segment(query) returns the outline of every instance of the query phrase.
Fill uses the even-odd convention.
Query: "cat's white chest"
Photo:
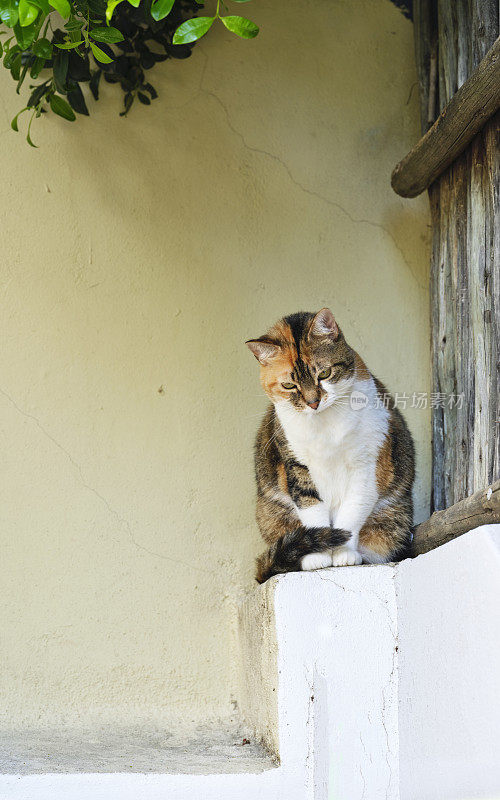
[[[321,500],[331,510],[330,519],[333,523],[336,510],[341,506],[348,493],[354,480],[359,481],[359,475],[366,475],[369,483],[374,482],[378,452],[387,432],[387,412],[363,411],[329,408],[317,415],[296,412],[292,409],[276,407],[277,413],[290,447],[298,461],[307,467]]]
[[[358,455],[356,441],[356,430],[359,424],[358,419],[337,414],[334,410],[327,409],[321,414],[316,415],[277,413],[285,432],[289,445],[298,461],[307,467],[322,501],[334,510],[342,502],[352,473],[355,468]]]

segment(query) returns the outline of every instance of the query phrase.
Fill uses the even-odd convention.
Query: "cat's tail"
[[[275,574],[301,570],[301,559],[308,554],[324,551],[341,545],[348,541],[351,535],[348,531],[329,527],[317,528],[309,528],[301,527],[287,533],[273,544],[268,550],[256,559],[257,568],[256,579],[258,583],[262,583]]]

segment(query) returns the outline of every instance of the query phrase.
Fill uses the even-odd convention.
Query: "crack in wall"
[[[392,655],[392,665],[386,685],[382,689],[382,707],[381,718],[386,737],[386,760],[389,771],[389,777],[386,789],[386,798],[389,798],[389,793],[391,789],[393,781],[393,771],[389,757],[398,758],[398,752],[394,753],[390,745],[390,741],[386,722],[387,704],[386,693],[392,691],[394,681],[396,684],[396,700],[395,717],[397,725],[396,737],[399,742],[399,734],[398,681],[399,677],[397,672],[399,643],[397,616],[398,611],[396,591],[396,572],[395,570],[392,580],[394,591],[394,595],[396,618],[396,631],[393,635],[394,639],[394,645]]]
[[[392,232],[382,224],[366,218],[356,217],[349,212],[343,205],[306,186],[295,177],[287,163],[276,154],[270,151],[250,145],[242,132],[237,129],[232,122],[227,106],[215,92],[203,86],[207,64],[207,60],[203,69],[198,92],[186,105],[202,93],[215,99],[222,109],[224,113],[228,127],[240,140],[245,149],[251,152],[266,156],[284,169],[290,181],[304,193],[317,199],[341,212],[352,223],[366,225],[380,230],[389,238],[400,255],[409,272],[419,289],[426,291],[427,287],[420,282],[405,254]],[[206,60],[207,55],[203,54]]]
[[[361,764],[359,768],[360,773],[363,783],[363,788],[361,798],[361,800],[364,800],[366,792],[366,781],[363,772]]]
[[[214,571],[207,568],[201,568],[168,555],[156,552],[139,543],[135,538],[129,521],[118,512],[100,492],[88,483],[85,478],[81,467],[68,450],[52,436],[41,423],[37,417],[21,408],[16,402],[4,389],[0,388],[0,393],[15,409],[22,416],[32,421],[44,436],[57,448],[62,452],[69,461],[75,470],[82,486],[88,491],[98,498],[108,511],[126,531],[131,543],[137,548],[154,557],[156,557],[204,574],[211,573],[209,574],[218,575]],[[111,537],[115,542],[120,543],[119,539]]]
[[[317,667],[314,662],[312,669],[311,674],[306,674],[306,680],[308,693],[309,697],[308,702],[306,723],[307,747],[305,763],[306,773],[306,789],[307,795],[313,800],[314,794],[314,779],[315,755],[314,728],[314,703],[315,697],[314,674]]]
[[[381,692],[380,721],[384,731],[386,743],[385,758],[388,770],[388,779],[385,791],[386,798],[395,797],[394,793],[390,794],[392,790],[394,781],[394,773],[391,759],[397,759],[398,754],[392,749],[386,718],[389,709],[390,699],[394,683],[398,681],[397,668],[398,662],[399,640],[397,616],[396,568],[394,568],[392,579],[394,590],[395,611],[396,619],[394,619],[388,604],[389,601],[383,598],[375,591],[362,586],[358,589],[347,587],[338,582],[332,574],[336,567],[324,570],[318,570],[313,573],[320,580],[332,584],[343,591],[353,594],[359,599],[363,596],[373,596],[386,612],[386,622],[394,642],[392,657],[391,669],[386,684],[382,688]],[[397,691],[396,693],[396,706],[393,710],[397,722],[398,718]],[[360,738],[366,758],[367,752],[360,732]],[[360,765],[360,775],[364,777]],[[399,731],[395,735],[399,738]],[[368,716],[370,724],[372,719]]]
[[[184,108],[188,106],[198,98],[203,92],[203,84],[208,63],[208,58],[206,54],[201,48],[200,44],[198,44],[196,49],[202,56],[204,60],[204,64],[202,69],[198,86],[195,92],[189,99],[184,102],[180,104],[174,105],[166,105],[165,109],[169,111],[174,110],[179,110]]]
[[[358,590],[343,586],[343,585],[337,582],[331,573],[332,570],[339,569],[335,567],[324,569],[314,571],[314,575],[320,579],[334,584],[338,588],[345,592],[349,592],[359,597],[362,592],[366,596],[373,596],[387,613],[387,624],[393,638],[397,643],[397,629],[393,625],[393,620],[386,601],[372,589],[367,589],[364,587],[358,591]],[[369,565],[373,567],[374,565]]]

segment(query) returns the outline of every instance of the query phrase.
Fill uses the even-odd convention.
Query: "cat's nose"
[[[319,401],[315,400],[317,401],[310,402],[312,401],[306,401],[308,406],[314,410],[316,410],[317,409],[319,405]]]

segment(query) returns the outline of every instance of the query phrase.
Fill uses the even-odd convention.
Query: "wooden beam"
[[[463,151],[488,120],[500,108],[500,36],[468,79],[453,96],[433,125],[410,152],[394,169],[391,179],[391,184],[395,192],[404,197],[415,197],[431,185],[436,179]]]
[[[485,489],[477,492],[442,511],[437,511],[426,521],[415,527],[412,545],[412,555],[416,556],[427,552],[475,528],[485,524],[500,523],[500,480]]]

